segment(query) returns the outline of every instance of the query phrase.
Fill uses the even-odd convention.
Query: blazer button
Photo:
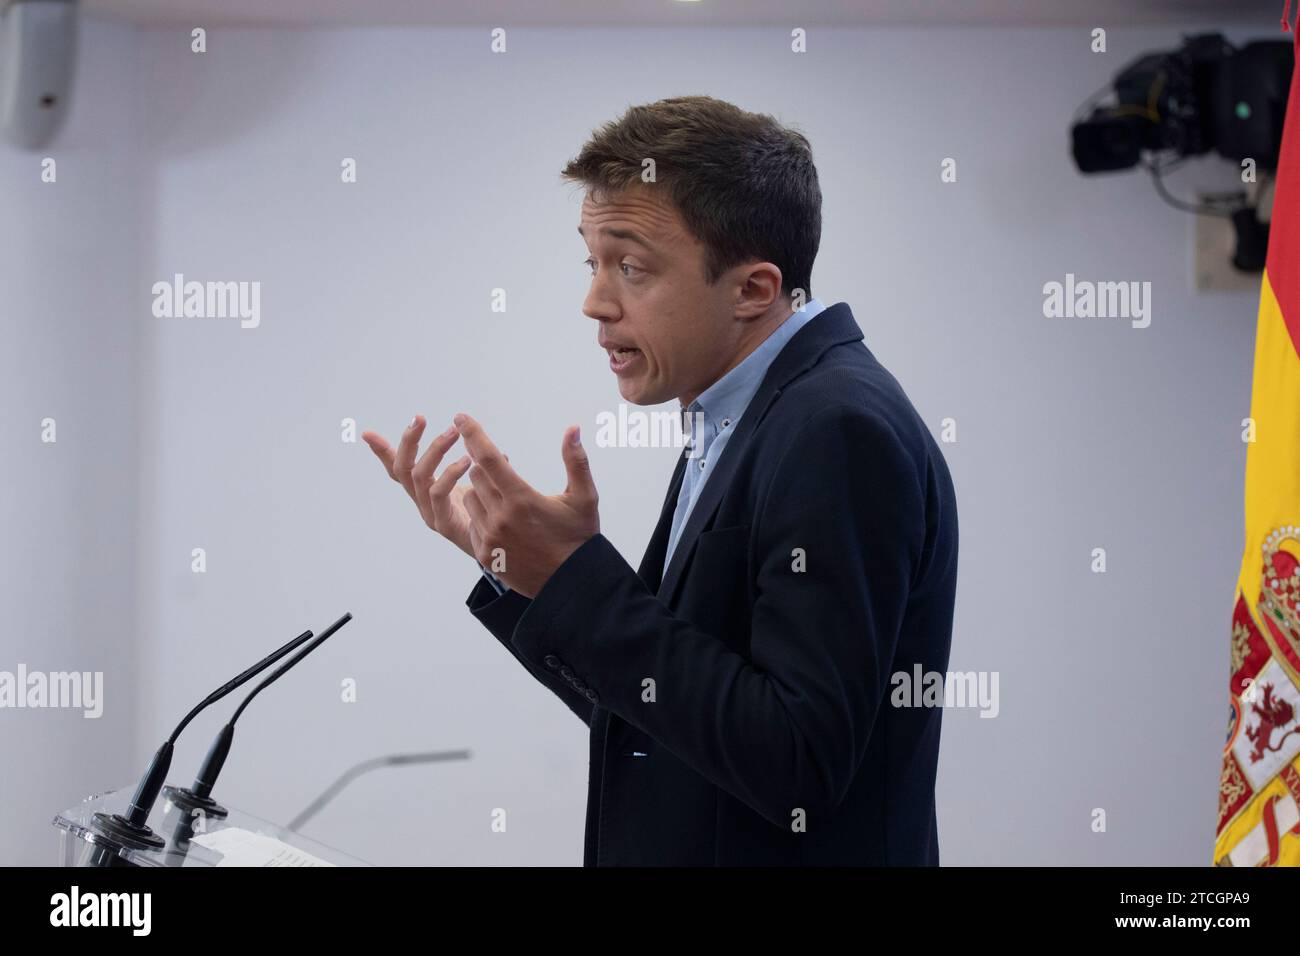
[[[547,654],[544,658],[544,662],[549,668],[554,669],[560,666],[560,660],[553,654]]]
[[[584,697],[593,704],[597,702],[599,698],[597,693],[592,689],[588,688],[585,692]]]
[[[571,686],[577,691],[581,693],[585,692],[588,687],[575,677],[570,682]]]
[[[561,675],[565,680],[572,681],[574,675],[571,669],[567,666],[561,666],[559,670]]]

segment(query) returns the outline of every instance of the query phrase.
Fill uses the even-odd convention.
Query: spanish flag
[[[1223,757],[1214,862],[1221,866],[1300,866],[1300,101],[1300,81],[1294,68],[1275,188],[1273,213],[1257,322],[1250,419],[1243,426],[1247,449],[1245,484],[1245,544],[1231,626],[1230,720]]]

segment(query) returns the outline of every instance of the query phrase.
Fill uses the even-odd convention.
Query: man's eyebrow
[[[656,251],[656,247],[650,242],[635,231],[610,227],[603,227],[598,231],[611,238],[622,239],[638,243],[651,251]],[[582,225],[578,225],[577,230],[579,234],[586,238]]]

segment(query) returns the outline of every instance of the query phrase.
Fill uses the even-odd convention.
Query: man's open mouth
[[[641,357],[641,350],[634,348],[621,346],[608,348],[611,370],[618,373],[627,369]]]

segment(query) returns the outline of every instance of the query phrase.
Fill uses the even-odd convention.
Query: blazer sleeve
[[[485,571],[465,602],[471,612],[539,682],[551,690],[581,719],[589,725],[594,704],[557,673],[536,666],[520,655],[510,640],[519,619],[530,603],[528,599],[512,590],[498,591]]]
[[[649,589],[606,538],[598,534],[578,548],[523,610],[511,641],[521,657],[536,664],[562,662],[598,692],[601,705],[655,739],[686,764],[778,826],[788,827],[797,807],[810,816],[828,814],[842,801],[855,777],[887,688],[901,623],[925,540],[924,492],[918,466],[890,423],[857,407],[827,407],[794,431],[759,502],[750,533],[751,629],[748,658],[674,613]],[[645,679],[654,678],[655,701],[642,700]]]

